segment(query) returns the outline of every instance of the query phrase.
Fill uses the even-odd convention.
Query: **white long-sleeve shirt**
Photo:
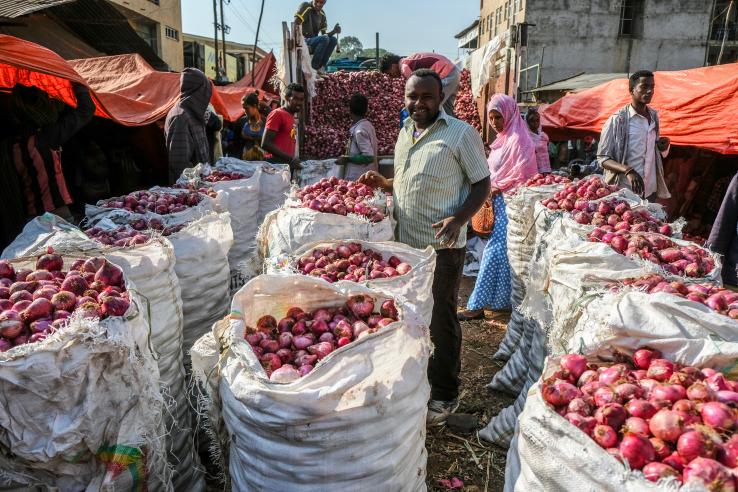
[[[631,167],[643,178],[644,186],[644,196],[648,197],[657,192],[656,161],[656,141],[658,137],[656,129],[656,123],[654,119],[649,120],[636,112],[631,104],[629,112],[628,142],[625,163]],[[668,155],[668,149],[661,153],[663,158]]]

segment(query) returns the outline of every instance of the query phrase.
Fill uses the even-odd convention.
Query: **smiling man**
[[[427,416],[428,423],[442,423],[458,406],[461,339],[461,329],[456,313],[459,286],[464,265],[467,221],[480,209],[490,190],[489,170],[485,158],[483,143],[477,131],[470,125],[448,115],[440,108],[443,98],[442,81],[437,73],[428,69],[421,69],[413,73],[407,81],[405,91],[405,104],[410,116],[406,119],[395,146],[394,179],[387,179],[373,170],[365,174],[359,180],[394,194],[396,218],[397,222],[396,240],[421,249],[432,246],[437,254],[432,291],[434,304],[430,329],[434,352],[430,361],[428,374],[432,389]]]
[[[657,112],[648,106],[653,97],[655,89],[654,73],[647,71],[638,71],[629,77],[629,88],[632,102],[611,116],[603,128],[597,154],[600,165],[605,171],[605,179],[608,183],[631,189],[635,193],[651,201],[657,198],[667,199],[671,196],[665,184],[662,158],[668,155],[670,143],[668,138],[659,136],[659,122]]]

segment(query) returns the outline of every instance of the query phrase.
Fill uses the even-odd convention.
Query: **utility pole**
[[[735,1],[731,0],[728,6],[724,26],[724,30],[723,37],[720,50],[717,58],[716,65],[720,65],[721,63],[728,34],[728,30],[729,22],[734,7]]]
[[[219,66],[218,45],[218,31],[219,27],[217,9],[217,1],[213,0],[214,18],[214,36],[215,58],[215,65],[216,81],[219,77],[220,70]]]
[[[252,57],[251,64],[252,62],[251,73],[251,86],[255,85],[254,75],[255,73],[256,58],[258,41],[260,29],[261,24],[263,15],[265,0],[262,0],[261,5],[260,13],[257,26],[256,33],[256,38],[254,44]]]
[[[221,22],[222,48],[222,76],[218,78],[222,81],[227,78],[227,56],[225,38],[226,33],[229,31],[229,27],[225,25],[224,17],[224,13],[223,0],[220,0],[220,16]],[[217,46],[217,39],[216,44]]]
[[[376,39],[375,37],[376,45],[375,57],[376,61],[376,67],[379,72],[380,69],[380,56],[379,52],[380,48],[379,41],[379,32],[376,32]]]

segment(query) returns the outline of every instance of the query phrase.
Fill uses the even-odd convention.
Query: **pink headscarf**
[[[535,147],[526,124],[521,117],[517,104],[512,97],[502,94],[495,94],[488,103],[487,109],[488,113],[495,109],[501,114],[504,120],[502,132],[498,133],[496,138],[491,146],[491,151],[488,160],[491,176],[491,183],[493,187],[505,191],[520,186],[529,178],[537,173],[537,165],[535,153]]]

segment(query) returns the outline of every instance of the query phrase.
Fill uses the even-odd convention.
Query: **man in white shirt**
[[[632,101],[609,118],[602,130],[598,153],[598,160],[605,172],[605,180],[630,189],[635,193],[652,201],[658,198],[671,198],[664,179],[662,159],[668,155],[670,143],[668,138],[659,136],[659,122],[657,112],[648,106],[652,99],[655,89],[654,74],[648,71],[639,71],[630,76],[629,85]]]

